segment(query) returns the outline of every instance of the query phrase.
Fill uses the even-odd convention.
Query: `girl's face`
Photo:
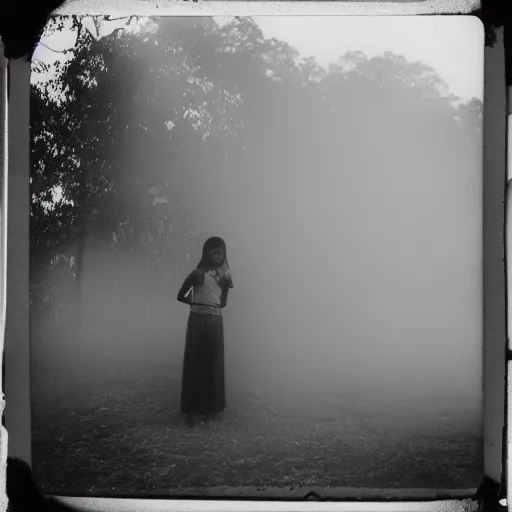
[[[210,255],[211,259],[214,264],[219,265],[223,263],[225,255],[224,250],[221,248],[215,248],[211,250],[210,251]]]

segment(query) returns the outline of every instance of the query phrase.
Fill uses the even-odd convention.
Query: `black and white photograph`
[[[350,490],[475,491],[483,479],[482,353],[483,349],[482,202],[483,25],[476,18],[452,16],[209,16],[113,17],[104,16],[52,16],[31,62],[30,133],[30,321],[32,464],[36,482],[46,494],[105,497],[275,495],[311,489],[330,489],[342,496]]]

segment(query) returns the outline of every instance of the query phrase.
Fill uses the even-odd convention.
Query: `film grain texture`
[[[481,251],[483,29],[472,19],[433,17],[429,19],[310,17],[131,17],[113,21],[91,16],[53,18],[32,62],[31,119],[31,236],[30,259],[33,451],[35,475],[45,492],[104,496],[161,494],[223,488],[295,488],[475,489],[482,479],[482,328]]]

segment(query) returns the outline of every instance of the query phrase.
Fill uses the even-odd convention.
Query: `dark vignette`
[[[10,59],[17,59],[21,58],[30,59],[46,24],[53,11],[64,4],[65,0],[44,0],[33,4],[27,0],[17,1],[11,0],[4,8],[3,15],[0,19],[0,35],[5,46],[5,58]],[[473,13],[483,22],[486,34],[486,46],[494,46],[495,38],[493,31],[496,28],[503,27],[506,34],[512,23],[512,6],[507,6],[508,2],[500,0],[481,0],[481,8]],[[507,57],[507,64],[510,62],[512,46],[509,36],[505,35],[505,44]],[[512,83],[511,68],[507,66],[507,86]],[[26,16],[26,12],[30,12],[30,16]]]
[[[63,0],[47,0],[38,2],[29,6],[28,0],[11,0],[4,8],[0,21],[0,36],[4,45],[4,54],[7,59],[23,59],[29,62],[46,25],[54,10],[65,4]],[[33,479],[30,467],[25,462],[15,458],[9,458],[7,468],[7,493],[9,500],[9,512],[15,512],[29,510],[60,511],[75,510],[52,499],[46,499],[42,496]],[[504,32],[506,75],[506,87],[512,86],[512,5],[507,9],[508,2],[501,0],[481,0],[482,7],[473,14],[483,22],[485,30],[485,46],[493,47],[496,42],[495,30],[501,28]],[[498,503],[499,499],[506,497],[506,475],[504,470],[502,482],[498,483],[488,477],[484,478],[475,498],[483,500],[481,510],[507,510]],[[323,501],[317,493],[310,492],[302,499],[314,501]],[[504,447],[502,460],[506,463],[506,452]],[[2,365],[2,374],[5,374],[5,358]],[[509,353],[505,359],[512,359]],[[507,428],[504,427],[504,440]]]

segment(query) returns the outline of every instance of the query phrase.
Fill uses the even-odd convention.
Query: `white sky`
[[[480,21],[473,17],[437,16],[259,16],[254,18],[266,37],[274,37],[285,41],[297,48],[303,57],[315,56],[320,64],[326,66],[346,51],[362,51],[370,58],[388,51],[401,55],[413,62],[420,61],[434,68],[447,83],[452,93],[464,99],[474,97],[483,100],[483,68],[484,34]],[[75,36],[67,29],[43,41],[57,51],[74,46]],[[62,56],[40,45],[33,56],[49,63]],[[216,17],[217,22],[223,23],[230,19]],[[112,22],[112,28],[119,26],[119,22]]]
[[[484,40],[483,27],[475,17],[427,16],[395,16],[391,17],[371,16],[348,17],[344,16],[316,16],[312,17],[292,16],[288,17],[262,16],[255,19],[267,37],[275,37],[286,41],[297,48],[305,56],[315,56],[321,65],[325,66],[347,51],[362,51],[370,58],[388,51],[402,55],[412,62],[419,61],[434,68],[447,83],[453,93],[462,98],[476,97],[483,100],[483,62]]]

